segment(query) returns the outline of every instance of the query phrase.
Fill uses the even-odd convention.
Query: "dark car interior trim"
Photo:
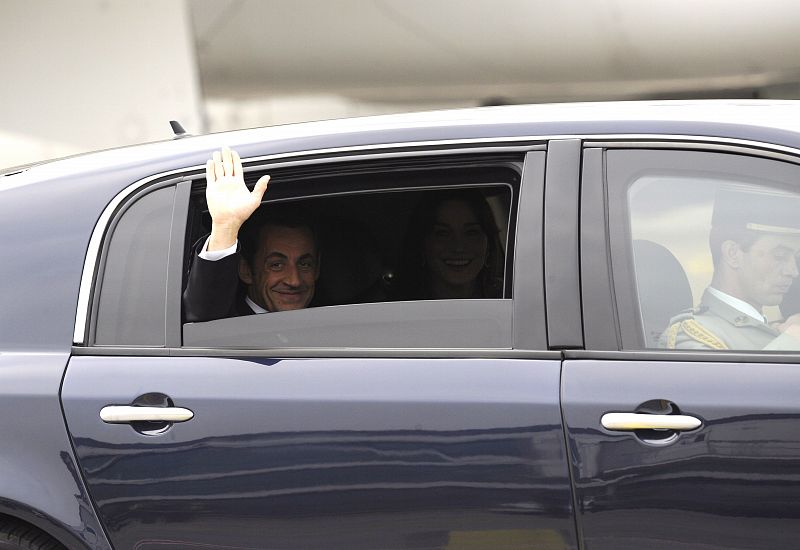
[[[516,235],[521,236],[540,236],[524,239],[525,246],[516,246],[514,261],[514,279],[515,283],[513,307],[513,329],[512,344],[515,349],[547,349],[546,321],[544,302],[544,274],[542,268],[543,246],[543,203],[546,156],[541,152],[530,152],[525,156],[517,217]]]
[[[603,180],[607,201],[606,205],[607,215],[607,236],[610,253],[609,261],[612,277],[612,287],[620,340],[618,349],[643,346],[640,328],[642,321],[638,306],[638,298],[636,282],[633,271],[627,268],[633,265],[632,251],[629,247],[630,223],[627,214],[626,194],[628,186],[615,182],[609,182],[608,156],[604,153],[604,176]]]
[[[544,216],[544,261],[548,348],[553,349],[580,348],[584,346],[581,318],[581,295],[579,269],[578,230],[581,141],[576,139],[551,141],[548,148],[545,183]]]
[[[173,205],[172,222],[167,277],[165,324],[165,342],[167,347],[179,347],[182,342],[181,319],[182,312],[181,297],[183,288],[185,248],[188,216],[189,209],[188,205],[191,193],[192,182],[188,181],[182,181],[177,185]],[[179,243],[184,243],[183,247]]]
[[[581,281],[585,345],[586,349],[615,350],[621,347],[616,311],[616,301],[611,275],[611,254],[608,240],[606,236],[608,224],[607,198],[605,193],[604,176],[604,153],[602,149],[592,147],[583,150],[580,221],[580,252],[582,276]]]
[[[270,203],[362,194],[373,194],[381,192],[410,191],[451,187],[479,187],[495,183],[493,171],[506,168],[520,174],[522,156],[518,153],[497,153],[492,154],[447,156],[375,159],[353,165],[349,163],[341,164],[337,158],[324,163],[303,162],[278,168],[272,165],[253,170],[244,175],[247,185],[254,185],[258,178],[268,173],[274,185],[266,202]],[[193,188],[194,197],[204,194],[204,182]],[[326,189],[320,192],[315,185],[321,181],[325,183]],[[421,176],[422,182],[412,183],[411,177]],[[438,172],[436,181],[430,181],[433,172]],[[375,178],[364,182],[364,177]]]

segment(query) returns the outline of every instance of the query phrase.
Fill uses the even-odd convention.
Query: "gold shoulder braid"
[[[676,322],[669,326],[667,330],[667,349],[675,349],[677,339],[677,335],[680,330],[680,322]]]
[[[695,320],[693,319],[688,319],[680,323],[680,329],[693,339],[713,349],[719,349],[721,350],[728,349],[728,346],[715,335]]]

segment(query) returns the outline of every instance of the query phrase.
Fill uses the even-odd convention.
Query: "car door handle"
[[[693,430],[699,428],[702,424],[701,420],[695,417],[686,415],[667,415],[632,413],[605,413],[601,419],[601,423],[604,428],[615,431],[628,431],[652,429],[682,431],[687,430]]]
[[[102,408],[100,412],[100,416],[103,421],[107,423],[153,422],[184,422],[193,418],[193,412],[189,409],[177,407],[120,406],[116,405],[110,405]]]

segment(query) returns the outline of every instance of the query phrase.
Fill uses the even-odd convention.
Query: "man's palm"
[[[259,179],[251,193],[244,182],[241,160],[238,154],[226,147],[220,152],[214,152],[206,167],[206,200],[212,220],[212,232],[209,250],[214,250],[234,241],[241,226],[259,206],[268,185],[269,176],[264,176]]]
[[[210,215],[215,222],[225,224],[229,223],[240,225],[257,209],[261,201],[261,197],[252,192],[245,186],[243,174],[219,177],[213,184],[207,184],[206,196]]]

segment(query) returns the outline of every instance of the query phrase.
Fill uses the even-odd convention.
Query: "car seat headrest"
[[[633,249],[637,288],[646,347],[653,348],[658,347],[659,338],[668,325],[670,319],[679,313],[692,307],[693,301],[691,289],[687,275],[677,258],[664,246],[648,240],[633,240]]]

